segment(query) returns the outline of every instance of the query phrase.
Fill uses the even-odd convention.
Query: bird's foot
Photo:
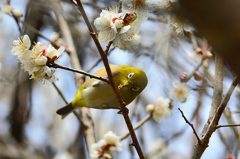
[[[129,109],[127,108],[125,108],[124,115],[128,115],[129,113]],[[118,114],[122,114],[124,113],[120,110],[116,113]]]

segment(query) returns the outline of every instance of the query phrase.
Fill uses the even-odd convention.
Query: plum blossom
[[[157,122],[158,122],[162,119],[167,118],[171,116],[171,103],[170,99],[161,97],[160,96],[157,100],[157,104],[155,105],[155,109],[153,113],[153,119]]]
[[[9,6],[11,5],[6,4],[2,6],[0,6],[1,13],[2,12],[6,14],[9,14],[13,11],[13,7]]]
[[[103,157],[105,159],[111,159],[115,156],[115,152],[117,151],[121,151],[122,149],[122,144],[119,137],[114,133],[112,131],[108,131],[104,136],[104,139],[99,140],[99,141],[91,146],[91,157],[96,158]]]
[[[122,6],[123,11],[128,13],[131,12],[136,12],[138,16],[138,18],[140,21],[144,21],[147,20],[148,16],[148,13],[153,11],[158,4],[160,2],[156,0],[124,0]]]
[[[29,73],[30,77],[30,79],[37,79],[43,82],[44,83],[49,82],[53,82],[59,79],[54,74],[55,71],[50,69],[48,66],[50,62],[52,62],[58,59],[64,51],[64,47],[61,47],[57,50],[49,44],[50,45],[43,45],[43,44],[39,42],[30,50],[31,44],[30,37],[29,39],[28,35],[24,35],[23,38],[18,38],[18,40],[14,40],[13,43],[14,45],[11,51],[13,55],[16,55],[21,64],[22,68]]]
[[[123,50],[126,50],[133,51],[137,48],[135,46],[139,44],[141,39],[139,35],[136,35],[139,33],[140,29],[140,24],[137,20],[136,22],[137,15],[135,12],[122,14],[124,13],[118,13],[117,8],[111,8],[108,10],[104,10],[101,12],[100,17],[95,20],[94,24],[98,31],[99,29],[99,39],[101,43],[106,44],[110,42],[111,41],[113,41],[113,46],[117,47]]]
[[[185,101],[186,103],[187,97],[190,95],[188,94],[190,90],[191,89],[189,85],[183,82],[173,82],[172,85],[174,89],[171,91],[170,91],[169,95],[172,100],[176,100],[176,101],[184,103]]]
[[[185,31],[186,32],[191,32],[195,29],[191,26],[190,26],[186,20],[179,16],[169,16],[168,23],[169,27],[175,29],[176,34],[179,35],[183,35]]]

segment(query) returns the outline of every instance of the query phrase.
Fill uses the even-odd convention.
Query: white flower
[[[110,159],[115,156],[115,151],[121,151],[122,149],[122,143],[120,142],[120,138],[115,134],[111,131],[109,131],[104,135],[104,139],[99,140],[99,141],[91,146],[91,157],[96,158],[103,157],[105,159]]]
[[[127,50],[131,52],[133,52],[137,50],[138,46],[141,42],[141,36],[138,34],[136,34],[133,38],[132,40],[128,41],[123,41],[125,40],[121,37],[123,36],[117,36],[117,38],[113,41],[113,45],[121,49],[122,50]]]
[[[18,38],[18,39],[13,41],[13,43],[15,46],[14,45],[11,52],[13,55],[17,55],[19,57],[23,55],[21,54],[25,54],[23,52],[27,50],[29,50],[30,46],[31,46],[31,42],[29,37],[28,35],[24,35],[22,38]]]
[[[5,5],[0,7],[1,11],[6,14],[10,14],[13,10],[13,7],[9,6],[11,5],[6,4]]]
[[[170,99],[161,97],[159,97],[157,101],[157,106],[156,104],[155,110],[153,114],[153,119],[157,122],[159,122],[161,119],[170,117],[171,115]]]
[[[20,10],[14,9],[13,14],[16,18],[19,18],[23,16],[22,12]]]
[[[124,0],[122,6],[123,11],[128,12],[126,13],[132,12],[136,12],[138,16],[138,19],[141,21],[147,20],[148,16],[148,13],[153,11],[157,5],[158,3],[158,1],[156,0]]]
[[[169,16],[168,23],[168,24],[170,28],[174,28],[178,36],[179,35],[183,35],[185,31],[186,32],[191,32],[195,29],[189,25],[186,20],[179,16]]]
[[[172,85],[174,89],[171,91],[170,91],[169,95],[172,100],[175,100],[183,103],[184,102],[187,100],[188,94],[188,93],[190,90],[191,89],[189,85],[183,82],[184,83],[178,82],[173,82]]]
[[[46,50],[43,54],[45,56],[54,61],[60,57],[64,51],[65,48],[62,46],[57,50],[51,45],[49,44]]]
[[[135,45],[140,43],[139,37],[135,35],[140,31],[140,23],[137,21],[135,21],[137,16],[135,12],[126,14],[118,13],[117,8],[112,8],[114,9],[104,10],[102,11],[99,18],[97,18],[94,22],[94,24],[99,32],[99,39],[101,43],[106,44],[110,42],[111,41],[113,41],[113,46],[118,47],[121,49],[126,50],[133,51],[135,47],[131,45]]]
[[[12,54],[17,56],[19,60],[21,63],[22,68],[26,71],[28,71],[29,75],[31,76],[30,79],[37,79],[43,82],[44,83],[57,81],[58,79],[54,74],[55,71],[50,69],[48,66],[49,62],[57,60],[64,50],[64,47],[61,47],[57,50],[50,45],[46,46],[39,42],[34,46],[32,50],[29,50],[30,46],[31,46],[31,42],[28,36],[24,35],[23,39],[18,38],[18,40],[14,40],[14,45],[12,50]]]

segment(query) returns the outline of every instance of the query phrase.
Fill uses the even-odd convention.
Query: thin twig
[[[96,62],[91,68],[86,71],[87,72],[89,72],[99,64],[102,60],[102,58],[101,58],[97,61]],[[113,48],[109,51],[107,52],[107,56],[109,56],[111,52],[115,49],[115,47]],[[106,52],[106,51],[105,50],[105,52]]]
[[[23,36],[23,32],[22,31],[19,23],[19,19],[18,18],[14,16],[13,12],[10,13],[12,13],[12,17],[13,17],[18,27],[19,33],[20,31],[21,36]]]
[[[202,66],[203,62],[205,59],[206,58],[202,58],[201,62],[197,65],[194,69],[187,77],[184,81],[185,82],[189,81],[194,75],[198,69]]]
[[[153,114],[149,114],[145,117],[134,126],[134,130],[136,130],[140,127],[147,121],[150,119],[151,119],[152,115]],[[120,140],[122,141],[123,140],[129,136],[129,132],[126,133],[122,136]]]
[[[65,104],[69,104],[68,103],[66,99],[60,90],[54,82],[52,82],[52,83],[54,87],[57,91],[58,93],[65,103]]]
[[[108,61],[108,59],[100,44],[92,26],[86,14],[82,4],[80,0],[77,0],[77,6],[83,17],[92,37],[99,52],[103,60],[104,65],[109,79],[109,82],[119,103],[120,109],[125,120],[125,122],[128,128],[132,138],[133,142],[132,146],[133,145],[134,145],[140,158],[141,159],[145,159],[144,155],[140,146],[137,138],[135,133],[130,119],[127,113],[127,111],[125,107],[126,105],[124,101],[122,99],[119,92],[117,87],[114,82],[110,67]]]
[[[181,112],[182,116],[186,122],[186,123],[190,125],[193,131],[193,132],[195,135],[197,139],[199,144],[201,144],[201,141],[197,134],[197,132],[196,132],[194,127],[193,124],[190,123],[185,116],[183,112],[180,108],[177,109]]]
[[[231,127],[240,126],[240,124],[232,124],[228,125],[218,125],[217,124],[216,129],[223,127]]]
[[[97,75],[90,74],[82,70],[77,70],[75,69],[62,66],[55,63],[51,63],[49,66],[49,67],[58,68],[70,71],[79,73],[90,77],[90,78],[94,78],[105,82],[108,83],[110,82],[106,79],[100,76],[95,76]]]
[[[68,103],[66,99],[61,91],[53,81],[52,83],[53,85],[55,89],[56,89],[58,93],[65,103],[65,104],[69,104]],[[74,115],[77,117],[80,122],[81,122],[81,120],[78,114],[74,109],[73,111]]]
[[[227,120],[229,126],[230,125],[235,125],[236,124],[233,118],[232,117],[231,111],[230,111],[229,107],[226,107],[224,110],[224,114]],[[237,127],[231,127],[231,128],[233,131],[237,139],[238,145],[239,149],[240,147],[240,135],[238,130]]]

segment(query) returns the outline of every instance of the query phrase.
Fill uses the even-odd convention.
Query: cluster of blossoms
[[[173,6],[174,8],[172,1],[168,0],[124,0],[122,3],[122,12],[118,14],[118,7],[110,8],[102,11],[99,18],[98,18],[93,22],[99,32],[99,39],[101,43],[106,44],[112,41],[114,47],[117,47],[123,50],[136,51],[138,45],[140,44],[141,38],[139,34],[140,30],[140,23],[148,19],[148,13],[158,9],[172,10]],[[183,34],[185,30],[185,32],[190,32],[194,29],[188,25],[186,21],[183,18],[173,15],[168,14],[168,23],[170,27],[175,29],[177,34]]]
[[[110,9],[104,10],[102,11],[99,18],[97,18],[94,22],[95,27],[99,30],[99,39],[101,43],[106,44],[112,41],[114,47],[117,47],[123,50],[134,51],[136,51],[138,45],[140,44],[141,38],[139,34],[140,30],[140,23],[148,18],[148,13],[154,10],[153,6],[157,6],[152,3],[155,1],[147,0],[124,0],[122,6],[122,12],[118,14],[118,7],[108,8]]]
[[[31,76],[30,79],[37,79],[45,83],[48,81],[51,82],[57,81],[59,79],[55,76],[54,72],[56,71],[50,69],[48,66],[51,62],[53,62],[59,58],[64,51],[65,47],[60,47],[57,51],[51,44],[45,45],[39,42],[30,50],[31,44],[31,43],[30,39],[28,35],[24,35],[23,37],[13,41],[14,46],[13,47],[11,53],[17,57],[21,64],[22,68],[26,71],[28,71],[29,75]]]
[[[23,16],[22,12],[19,10],[15,9],[9,5],[8,4],[4,4],[6,5],[0,6],[0,9],[1,13],[10,14],[12,13],[13,16],[17,18],[19,18]]]
[[[111,131],[109,131],[104,135],[104,139],[99,140],[99,141],[91,146],[91,157],[95,158],[97,159],[101,157],[105,159],[111,159],[115,156],[115,152],[117,151],[121,151],[122,149],[122,144],[119,137]]]
[[[172,106],[170,99],[161,97],[160,96],[157,100],[157,104],[155,105],[151,104],[147,105],[147,107],[146,108],[148,112],[153,113],[153,119],[157,122],[158,122],[162,119],[167,118],[171,116],[171,112]]]

